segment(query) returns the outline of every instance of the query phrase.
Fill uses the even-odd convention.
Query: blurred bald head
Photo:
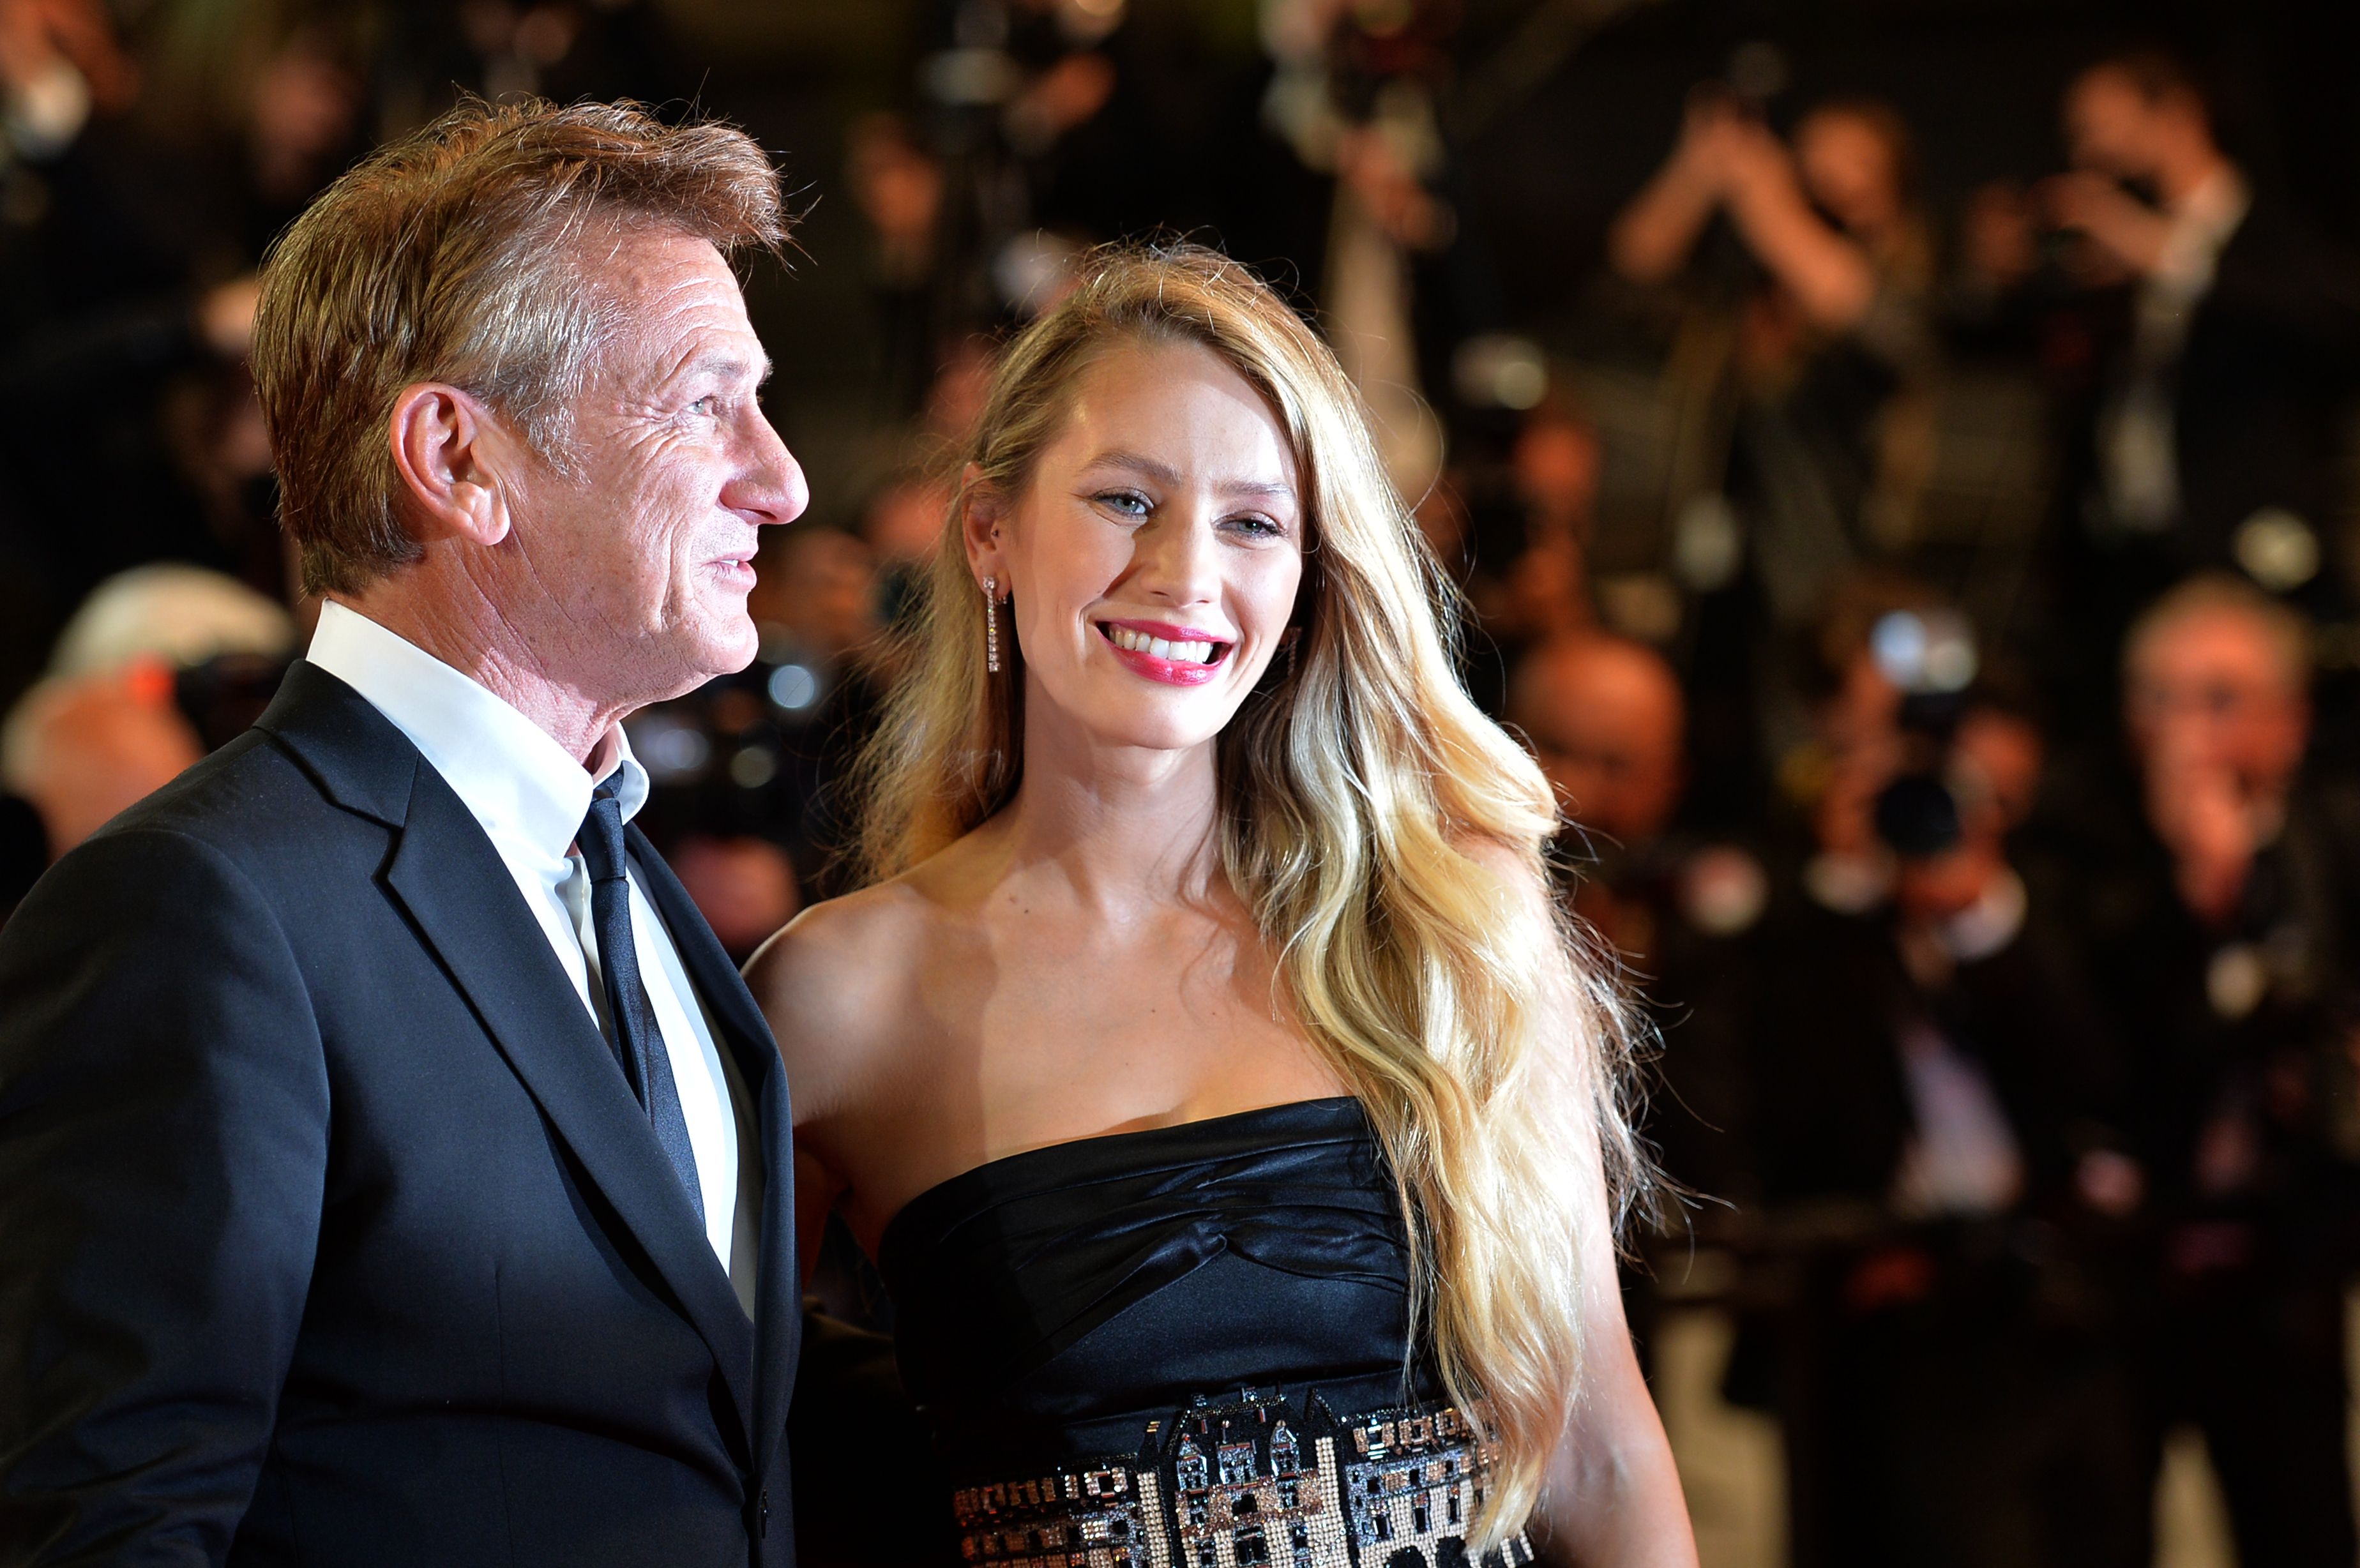
[[[1643,644],[1594,632],[1555,639],[1532,650],[1517,664],[1511,681],[1508,719],[1524,731],[1568,816],[1584,827],[1624,844],[1635,844],[1659,833],[1672,816],[1685,782],[1683,697],[1676,677],[1662,657]]]
[[[2283,791],[2300,764],[2310,736],[2312,659],[2309,626],[2300,614],[2239,578],[2210,572],[2191,579],[2162,597],[2135,623],[2125,642],[2124,669],[2125,720],[2135,750],[2145,767],[2176,764],[2226,768],[2249,790],[2269,795]]]

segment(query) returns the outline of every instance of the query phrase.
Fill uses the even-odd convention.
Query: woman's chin
[[[1204,746],[1217,738],[1234,713],[1235,703],[1206,699],[1203,693],[1189,693],[1178,701],[1164,698],[1120,704],[1096,703],[1075,716],[1076,728],[1094,748],[1178,752]]]

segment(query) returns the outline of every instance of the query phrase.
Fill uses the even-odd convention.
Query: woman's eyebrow
[[[1177,469],[1160,460],[1126,449],[1110,449],[1094,456],[1086,466],[1090,468],[1115,467],[1130,470],[1164,485],[1176,487],[1184,477]],[[1240,480],[1221,483],[1217,488],[1223,494],[1294,499],[1295,486],[1284,481],[1262,482]]]

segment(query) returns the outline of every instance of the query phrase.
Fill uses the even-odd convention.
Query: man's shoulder
[[[360,815],[338,804],[321,782],[278,739],[259,730],[248,730],[100,829],[95,841],[136,837],[155,841],[187,840],[208,845],[235,860],[305,857],[320,849],[320,832],[358,823]]]
[[[404,821],[422,759],[400,732],[356,691],[322,670],[299,660],[257,724],[110,822],[98,835],[143,834],[183,837],[213,844],[228,852],[301,856],[317,849],[317,831],[331,824],[371,820],[385,828]]]

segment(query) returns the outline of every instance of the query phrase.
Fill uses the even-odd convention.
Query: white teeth
[[[1106,629],[1109,637],[1118,648],[1177,662],[1209,663],[1217,644],[1209,640],[1169,640],[1127,627],[1109,626]]]

